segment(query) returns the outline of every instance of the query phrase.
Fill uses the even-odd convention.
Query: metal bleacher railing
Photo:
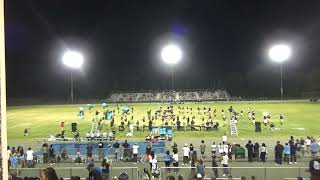
[[[242,176],[245,176],[248,180],[252,176],[256,176],[256,179],[263,180],[272,180],[293,179],[297,179],[297,177],[302,177],[306,180],[309,179],[310,174],[306,171],[309,167],[228,167],[229,173],[234,179],[241,179]],[[183,177],[188,178],[195,175],[197,171],[195,166],[194,168],[188,167],[173,167],[167,168],[162,166],[159,171],[160,175],[160,180],[165,180],[169,176],[175,176],[176,178],[180,175],[183,175]],[[206,179],[210,179],[214,177],[213,167],[206,167],[205,169]],[[223,167],[215,167],[218,171],[218,177],[215,179],[228,179],[228,175],[223,176]]]
[[[88,170],[84,167],[67,167],[59,168],[61,167],[57,167],[55,168],[54,168],[58,176],[59,177],[65,179],[69,179],[73,176],[77,176],[81,178],[81,179],[85,179],[89,175]],[[136,167],[111,167],[110,170],[109,176],[110,178],[116,176],[118,177],[121,173],[125,173],[129,176],[129,180],[139,180],[139,176],[140,170]],[[40,173],[43,168],[14,168],[16,169],[11,168],[10,171],[15,174],[19,177],[39,177]]]
[[[297,179],[297,177],[301,177],[305,180],[309,180],[309,174],[310,173],[306,172],[307,167],[229,167],[229,171],[233,178],[234,179],[240,179],[244,176],[248,179],[253,176],[260,180],[284,180]],[[177,179],[180,174],[186,179],[196,174],[196,168],[186,167],[177,167],[179,168],[172,167],[168,168],[162,167],[159,171],[159,180],[165,180],[169,176],[173,176]],[[130,180],[140,180],[144,175],[143,171],[137,167],[111,167],[109,177],[119,176],[122,173],[126,173],[129,177]],[[82,180],[88,176],[88,172],[85,167],[65,167],[63,168],[55,168],[56,171],[59,177],[63,177],[64,179],[68,179],[74,176],[79,176]],[[15,169],[10,169],[11,172],[15,172],[16,175],[20,177],[35,177],[40,175],[41,168],[17,168]],[[210,179],[215,176],[211,167],[206,167],[205,170],[206,175],[205,179]],[[222,177],[223,167],[216,167],[218,171],[218,177],[215,179],[228,179],[228,175]]]

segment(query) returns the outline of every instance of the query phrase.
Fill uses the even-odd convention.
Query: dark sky
[[[69,86],[69,70],[61,64],[61,56],[67,48],[74,49],[82,52],[85,57],[85,63],[82,69],[74,72],[76,97],[101,97],[111,90],[140,89],[169,89],[171,77],[169,67],[163,64],[159,58],[161,46],[167,41],[172,40],[180,44],[184,52],[184,58],[175,68],[176,87],[181,89],[223,87],[226,82],[226,77],[238,77],[238,74],[245,76],[249,74],[255,78],[255,73],[265,75],[264,81],[271,81],[278,80],[279,70],[278,66],[267,58],[266,50],[272,43],[285,42],[291,45],[294,52],[290,61],[285,64],[285,73],[289,75],[298,72],[303,73],[319,67],[320,47],[320,0],[303,1],[299,0],[233,0],[200,0],[196,1],[178,0],[116,0],[112,1],[104,0],[100,1],[76,0],[6,0],[6,51],[7,73],[7,92],[9,97],[67,97]]]

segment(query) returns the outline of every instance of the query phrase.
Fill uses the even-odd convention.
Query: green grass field
[[[178,139],[201,138],[206,138],[221,137],[223,133],[228,131],[226,127],[222,127],[223,124],[221,112],[222,107],[226,112],[231,104],[237,112],[244,111],[244,116],[239,120],[238,127],[239,137],[259,137],[270,138],[274,137],[303,136],[311,135],[317,137],[320,135],[319,125],[320,123],[320,104],[313,104],[306,102],[222,102],[220,103],[193,103],[181,105],[174,105],[175,113],[178,114],[178,106],[192,107],[196,118],[196,124],[200,124],[203,116],[206,120],[208,115],[198,115],[197,108],[209,107],[217,109],[217,118],[213,119],[220,122],[220,126],[218,131],[202,131],[174,132],[174,138]],[[40,106],[9,106],[7,111],[8,125],[8,141],[30,141],[36,138],[47,138],[49,134],[57,134],[61,132],[60,125],[61,120],[65,122],[66,135],[71,137],[71,122],[77,122],[80,136],[84,137],[86,132],[90,131],[91,127],[91,122],[94,117],[94,112],[98,109],[102,111],[101,105],[94,105],[91,115],[86,105],[42,105]],[[247,112],[248,107],[252,107],[256,114],[256,121],[261,121],[262,113],[268,111],[271,115],[271,119],[274,123],[276,127],[280,127],[279,116],[280,112],[285,115],[285,120],[281,130],[273,132],[267,129],[262,129],[262,133],[255,133],[252,121],[248,121]],[[147,119],[147,110],[151,109],[153,113],[157,109],[161,106],[164,108],[168,106],[167,104],[155,104],[138,103],[129,105],[134,108],[133,116],[135,122],[140,119],[140,126],[144,115]],[[84,107],[86,116],[84,120],[78,120],[77,115],[80,106]],[[120,116],[117,112],[115,103],[108,106],[110,110],[116,109],[115,123],[120,125]],[[148,132],[139,132],[135,131],[134,139],[139,139],[143,140]],[[126,131],[122,132],[117,132],[117,138],[125,138]],[[23,134],[24,128],[30,128],[30,136],[24,136]],[[109,121],[102,128],[103,131],[109,131]],[[161,125],[160,117],[155,123]],[[296,130],[291,128],[305,128],[305,130]],[[127,118],[131,120],[131,113]],[[183,115],[179,115],[181,120]],[[191,115],[185,113],[186,116]]]

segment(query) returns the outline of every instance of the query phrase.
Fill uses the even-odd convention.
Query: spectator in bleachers
[[[29,168],[33,166],[34,155],[32,154],[34,153],[32,149],[31,148],[30,146],[26,152],[27,167],[29,167]]]
[[[43,160],[44,163],[48,163],[49,153],[49,151],[48,144],[44,142],[42,146]]]
[[[66,149],[64,147],[62,154],[61,152],[61,157],[63,160],[67,160],[68,158],[68,153]]]
[[[107,160],[104,158],[102,162],[101,169],[102,179],[104,180],[108,180],[109,178],[109,171],[110,173],[109,169],[111,165],[112,164],[109,164]]]
[[[59,180],[59,179],[56,172],[52,167],[47,167],[49,168],[46,168],[42,170],[41,171],[40,176],[41,180]]]

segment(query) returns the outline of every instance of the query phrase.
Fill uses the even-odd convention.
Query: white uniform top
[[[33,150],[27,150],[26,153],[26,157],[27,155],[26,160],[33,160]]]
[[[218,145],[215,144],[211,145],[211,151],[217,151],[217,146]]]
[[[139,145],[138,147],[138,145],[134,145],[132,146],[133,152],[133,154],[138,154]]]
[[[218,146],[219,152],[220,153],[222,154],[223,152],[223,146],[221,145]]]
[[[153,170],[157,169],[157,159],[155,158],[153,159],[152,160],[152,168]]]
[[[223,145],[223,152],[227,153],[228,155],[228,149],[229,151],[228,145],[224,144],[226,145]]]
[[[173,156],[172,157],[175,162],[178,162],[178,154],[173,154]]]
[[[226,165],[228,165],[228,156],[226,155],[225,154],[222,158],[221,164]]]
[[[227,142],[227,136],[225,135],[223,136],[222,137],[222,141]]]
[[[306,141],[306,145],[309,145],[310,147],[311,143],[311,140],[310,139],[306,139],[305,143]]]
[[[189,157],[190,150],[189,147],[183,147],[183,154],[184,156],[188,156]]]

